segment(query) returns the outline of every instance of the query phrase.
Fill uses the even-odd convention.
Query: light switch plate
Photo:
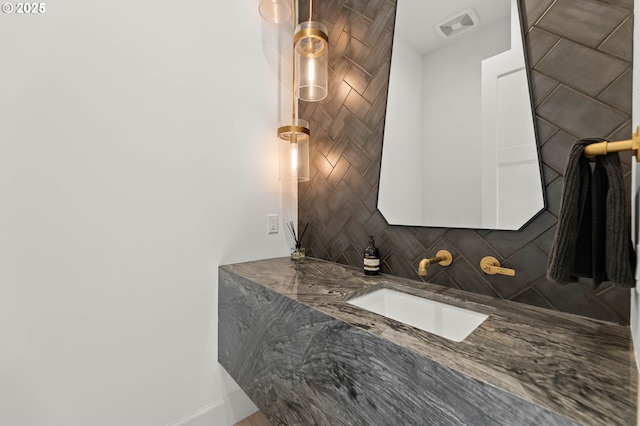
[[[269,214],[268,217],[268,234],[277,234],[279,231],[279,225],[278,214]]]

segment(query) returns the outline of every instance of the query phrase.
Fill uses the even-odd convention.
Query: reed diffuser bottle
[[[301,241],[308,226],[308,222],[299,236],[296,234],[293,222],[291,220],[287,225],[287,226],[293,238],[295,244],[293,249],[291,253],[291,260],[294,261],[301,262],[305,260],[306,255],[305,248],[301,247]]]
[[[364,273],[367,275],[378,275],[380,268],[380,261],[379,252],[375,245],[374,237],[369,235],[369,242],[367,246],[364,251]]]

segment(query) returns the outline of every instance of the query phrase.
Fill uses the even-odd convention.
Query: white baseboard
[[[206,405],[191,413],[186,415],[181,418],[170,423],[166,426],[231,426],[259,410],[242,390],[237,390],[220,400]]]

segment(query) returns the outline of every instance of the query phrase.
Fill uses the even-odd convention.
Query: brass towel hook
[[[640,125],[637,130],[632,135],[632,139],[620,141],[606,141],[595,143],[585,146],[583,153],[585,157],[592,158],[599,155],[605,155],[611,152],[631,151],[638,161],[640,161]]]
[[[502,267],[499,261],[495,257],[489,256],[485,256],[480,262],[480,266],[483,272],[491,275],[500,274],[510,276],[515,276],[516,270]]]

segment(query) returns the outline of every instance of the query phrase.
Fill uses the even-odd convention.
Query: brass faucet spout
[[[449,266],[452,262],[452,256],[450,252],[446,250],[441,250],[437,252],[435,257],[428,258],[424,258],[419,262],[418,271],[418,276],[426,276],[428,267],[433,264],[437,263],[442,266]]]

